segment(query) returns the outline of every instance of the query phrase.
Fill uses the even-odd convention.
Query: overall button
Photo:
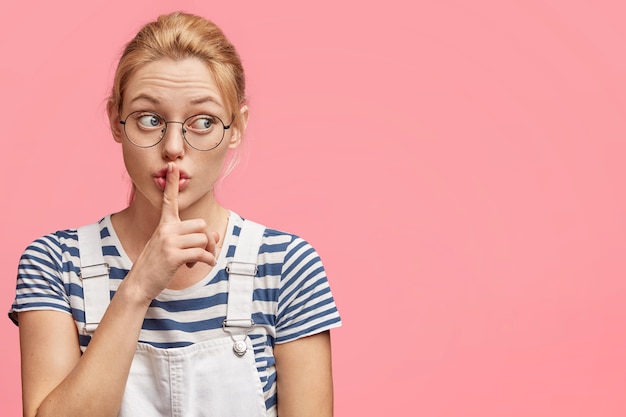
[[[236,355],[240,357],[244,355],[245,354],[247,350],[247,346],[245,342],[243,341],[236,341],[233,346],[233,350]]]

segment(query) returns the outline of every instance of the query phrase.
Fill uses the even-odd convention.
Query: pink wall
[[[44,233],[89,222],[123,206],[128,188],[117,144],[109,137],[103,106],[118,51],[140,24],[162,12],[179,9],[203,14],[219,23],[239,48],[247,68],[252,112],[246,160],[222,185],[222,201],[245,216],[307,237],[322,253],[345,325],[333,333],[337,416],[626,416],[626,264],[625,178],[626,96],[625,7],[619,1],[587,0],[390,1],[378,2],[320,0],[300,7],[297,2],[107,1],[63,0],[55,2],[17,2],[0,13],[0,83],[3,133],[0,172],[4,182],[0,215],[0,306],[7,310],[13,297],[16,264],[25,244]],[[18,331],[7,319],[0,320],[1,415],[20,414]]]

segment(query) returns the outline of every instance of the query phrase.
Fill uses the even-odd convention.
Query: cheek
[[[212,178],[219,176],[224,160],[223,158],[214,158],[199,166],[198,165],[198,170],[204,173],[205,176]]]
[[[137,153],[135,149],[129,149],[125,143],[123,146],[123,158],[126,169],[128,173],[132,178],[134,174],[138,173],[141,168],[145,163],[144,159],[141,154]]]
[[[225,161],[227,153],[221,149],[219,152],[206,158],[202,158],[197,161],[194,167],[195,174],[204,177],[203,181],[213,184],[218,180],[222,171]]]

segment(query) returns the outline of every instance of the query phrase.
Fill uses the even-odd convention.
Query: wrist
[[[123,298],[125,305],[130,306],[147,309],[151,303],[154,297],[149,295],[141,286],[134,277],[131,270],[121,283],[116,292],[115,297]]]

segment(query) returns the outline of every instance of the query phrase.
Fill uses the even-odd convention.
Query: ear
[[[122,124],[120,122],[121,118],[117,106],[113,102],[109,100],[107,104],[107,112],[109,120],[111,130],[113,137],[116,142],[120,143],[122,142],[124,133]]]
[[[249,111],[247,105],[243,104],[240,108],[242,123],[239,128],[234,128],[229,143],[229,148],[232,149],[237,148],[241,143],[246,130],[249,116]]]

